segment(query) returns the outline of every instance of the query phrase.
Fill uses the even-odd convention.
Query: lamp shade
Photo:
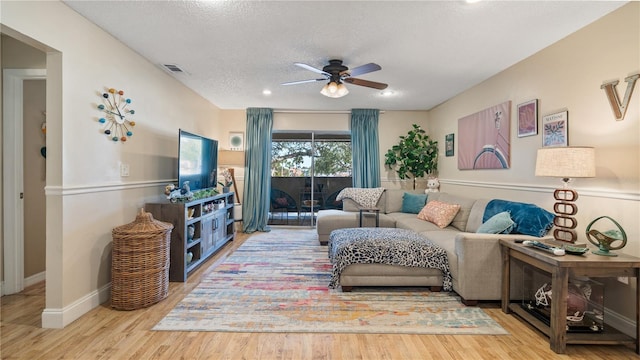
[[[582,178],[595,177],[595,153],[594,148],[588,147],[547,147],[538,149],[536,163],[535,176],[543,176],[565,178]]]
[[[244,151],[220,150],[218,154],[218,165],[224,165],[228,166],[235,165],[243,166],[245,162],[245,155]]]

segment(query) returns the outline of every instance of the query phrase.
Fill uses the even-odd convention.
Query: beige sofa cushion
[[[482,224],[484,213],[486,206],[491,200],[489,199],[478,199],[475,203],[469,214],[469,216],[465,232],[476,233],[478,229]]]
[[[412,230],[416,232],[421,233],[425,231],[435,231],[440,229],[437,225],[428,221],[418,219],[416,214],[396,213],[389,215],[392,216],[396,219],[396,227],[404,229]]]
[[[451,226],[445,229],[441,229],[434,230],[418,232],[423,236],[442,248],[446,251],[453,284],[455,290],[457,287],[457,280],[459,276],[458,265],[458,259],[455,247],[455,236],[459,231]]]

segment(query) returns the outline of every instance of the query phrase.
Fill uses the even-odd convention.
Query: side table
[[[371,214],[371,213],[375,214],[375,227],[379,227],[379,213],[380,209],[376,208],[360,208],[359,211],[359,227],[362,227],[362,224],[363,214]]]
[[[513,240],[501,239],[500,243],[502,254],[502,286],[501,303],[503,312],[508,313],[513,312],[545,334],[549,336],[550,348],[557,353],[565,353],[567,344],[634,344],[636,353],[640,355],[640,258],[622,254],[616,257],[610,257],[600,256],[589,253],[579,256],[571,255],[557,256],[517,243]],[[568,284],[569,278],[578,276],[595,277],[615,277],[620,276],[635,277],[636,281],[635,312],[636,330],[635,339],[624,334],[608,326],[602,333],[567,333],[566,327]],[[550,325],[543,322],[522,308],[519,304],[511,302],[510,296],[511,260],[514,259],[550,274],[552,291]]]

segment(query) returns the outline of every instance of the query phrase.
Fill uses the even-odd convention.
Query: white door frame
[[[3,190],[3,210],[4,224],[3,229],[4,249],[3,253],[4,273],[4,283],[1,290],[2,295],[16,293],[22,291],[24,287],[24,203],[22,198],[24,190],[23,185],[23,80],[46,80],[46,69],[4,69],[3,74]]]

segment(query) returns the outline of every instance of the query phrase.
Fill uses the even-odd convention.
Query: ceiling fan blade
[[[368,73],[376,71],[381,70],[381,66],[377,64],[373,63],[369,63],[364,65],[356,67],[350,70],[348,70],[345,72],[351,75],[349,76],[357,76]]]
[[[320,69],[315,68],[309,65],[302,63],[294,63],[295,65],[310,71],[325,75],[326,76],[330,76],[330,74]]]
[[[345,82],[356,85],[363,86],[376,89],[382,90],[388,87],[388,84],[387,84],[371,81],[355,78],[347,77],[349,78],[344,79],[344,83]]]
[[[307,83],[315,82],[320,81],[324,81],[328,80],[325,78],[321,78],[323,79],[313,79],[297,81],[283,83],[280,85],[293,85]]]

